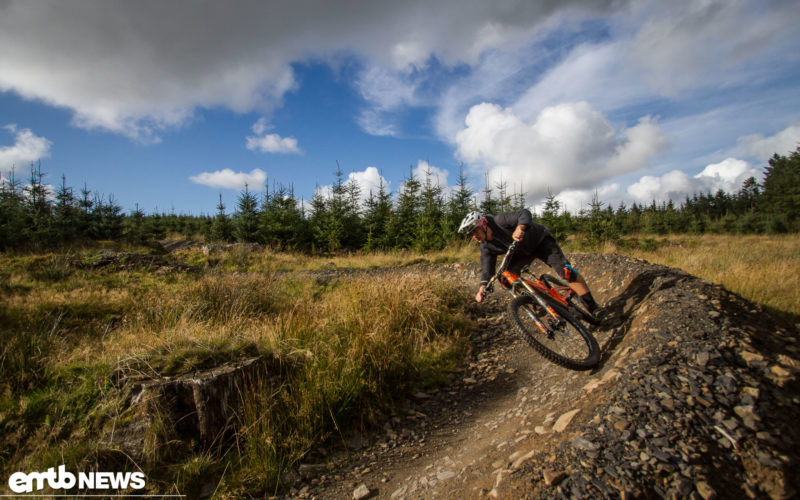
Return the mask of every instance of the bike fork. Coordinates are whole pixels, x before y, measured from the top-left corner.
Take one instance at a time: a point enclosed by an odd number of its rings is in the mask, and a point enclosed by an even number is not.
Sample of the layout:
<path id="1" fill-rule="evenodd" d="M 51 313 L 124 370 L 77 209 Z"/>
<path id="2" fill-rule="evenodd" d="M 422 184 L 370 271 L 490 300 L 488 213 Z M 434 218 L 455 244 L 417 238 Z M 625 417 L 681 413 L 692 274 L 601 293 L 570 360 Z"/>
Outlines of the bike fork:
<path id="1" fill-rule="evenodd" d="M 555 334 L 554 330 L 550 328 L 539 319 L 531 310 L 526 308 L 525 311 L 539 329 L 547 338 L 552 340 L 554 338 Z M 556 328 L 560 327 L 564 320 L 559 316 L 551 306 L 545 303 L 538 295 L 539 294 L 532 293 L 533 298 L 556 320 Z M 508 292 L 514 297 L 518 296 L 511 290 Z"/>

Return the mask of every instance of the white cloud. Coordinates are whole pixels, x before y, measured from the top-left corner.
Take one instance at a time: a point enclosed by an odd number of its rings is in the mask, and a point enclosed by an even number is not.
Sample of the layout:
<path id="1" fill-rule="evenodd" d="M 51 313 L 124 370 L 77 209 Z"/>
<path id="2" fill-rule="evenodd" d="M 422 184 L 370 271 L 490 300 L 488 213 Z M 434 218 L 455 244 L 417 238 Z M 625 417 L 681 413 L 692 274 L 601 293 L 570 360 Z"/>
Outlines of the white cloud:
<path id="1" fill-rule="evenodd" d="M 762 179 L 763 173 L 745 161 L 733 158 L 729 158 L 721 162 L 707 165 L 700 173 L 692 177 L 682 171 L 674 170 L 659 177 L 651 176 L 645 176 L 627 188 L 627 192 L 636 202 L 647 203 L 653 201 L 662 202 L 670 199 L 680 202 L 696 193 L 714 193 L 721 189 L 729 193 L 736 193 L 747 178 L 754 177 L 758 180 Z"/>
<path id="2" fill-rule="evenodd" d="M 746 147 L 749 154 L 761 161 L 765 161 L 772 157 L 774 154 L 787 155 L 795 151 L 800 145 L 800 124 L 793 124 L 785 129 L 770 137 L 765 137 L 761 134 L 748 135 L 740 138 L 739 142 Z"/>
<path id="3" fill-rule="evenodd" d="M 459 156 L 475 171 L 486 167 L 492 187 L 502 181 L 513 187 L 517 184 L 528 195 L 528 201 L 541 199 L 548 191 L 558 192 L 568 189 L 583 189 L 598 185 L 609 179 L 647 166 L 650 159 L 666 148 L 666 141 L 654 119 L 644 116 L 635 127 L 616 130 L 601 113 L 591 108 L 586 102 L 562 104 L 546 108 L 530 123 L 523 121 L 510 109 L 503 109 L 495 104 L 483 103 L 472 108 L 467 116 L 466 125 L 456 136 Z"/>
<path id="4" fill-rule="evenodd" d="M 0 175 L 9 172 L 15 167 L 17 174 L 24 171 L 31 163 L 50 156 L 50 150 L 52 146 L 52 142 L 45 138 L 34 134 L 30 129 L 24 128 L 20 129 L 13 124 L 2 127 L 14 135 L 14 144 L 0 147 Z"/>
<path id="5" fill-rule="evenodd" d="M 385 112 L 378 110 L 368 108 L 361 111 L 357 118 L 357 122 L 362 129 L 368 134 L 378 136 L 394 136 L 398 135 L 399 131 L 396 125 L 392 121 L 391 116 Z"/>
<path id="6" fill-rule="evenodd" d="M 281 137 L 280 135 L 272 133 L 271 134 L 265 133 L 272 128 L 268 123 L 265 118 L 260 118 L 251 128 L 256 135 L 246 137 L 246 146 L 248 150 L 266 153 L 301 154 L 302 150 L 298 146 L 298 141 L 293 137 Z"/>
<path id="7" fill-rule="evenodd" d="M 644 176 L 638 181 L 627 188 L 627 192 L 636 202 L 643 203 L 648 203 L 654 200 L 659 202 L 666 201 L 670 199 L 676 200 L 680 200 L 686 195 L 699 190 L 694 188 L 695 185 L 692 180 L 685 172 L 677 170 L 673 170 L 659 177 L 653 176 Z"/>
<path id="8" fill-rule="evenodd" d="M 763 69 L 774 70 L 774 61 L 784 62 L 795 44 L 795 21 L 800 15 L 800 6 L 795 2 L 777 2 L 766 9 L 760 2 L 748 1 L 707 0 L 700 2 L 646 2 L 635 4 L 631 16 L 621 22 L 635 25 L 636 33 L 624 58 L 624 63 L 639 70 L 655 90 L 672 97 L 682 90 L 698 85 L 711 86 L 728 86 L 747 82 L 756 56 L 760 57 Z"/>
<path id="9" fill-rule="evenodd" d="M 382 181 L 387 194 L 390 190 L 389 182 L 382 176 L 377 168 L 373 166 L 368 166 L 365 170 L 350 172 L 346 180 L 342 181 L 346 184 L 354 181 L 359 188 L 359 201 L 363 204 L 369 197 L 371 192 L 373 196 L 377 196 Z M 317 192 L 325 198 L 331 198 L 333 191 L 333 185 L 325 185 L 317 188 Z"/>
<path id="10" fill-rule="evenodd" d="M 412 169 L 412 175 L 421 182 L 423 186 L 424 186 L 429 174 L 432 185 L 441 187 L 444 192 L 448 187 L 448 177 L 449 173 L 447 170 L 431 165 L 426 161 L 420 160 L 417 165 L 417 166 Z"/>
<path id="11" fill-rule="evenodd" d="M 683 102 L 691 99 L 690 109 L 701 110 L 719 106 L 719 102 L 697 94 L 702 91 L 716 95 L 735 88 L 739 93 L 725 104 L 750 103 L 762 96 L 765 82 L 795 79 L 797 36 L 793 20 L 800 16 L 800 5 L 796 2 L 778 2 L 765 9 L 759 2 L 746 0 L 734 2 L 707 0 L 702 2 L 631 2 L 606 11 L 593 18 L 591 25 L 598 26 L 598 36 L 591 36 L 592 31 L 580 23 L 580 15 L 555 16 L 516 53 L 494 53 L 478 62 L 468 77 L 459 79 L 441 96 L 435 123 L 437 133 L 445 140 L 452 142 L 469 108 L 483 101 L 501 101 L 524 121 L 531 121 L 545 108 L 563 103 L 584 101 L 605 114 L 629 116 L 633 110 L 645 106 L 663 107 L 665 95 Z M 728 128 L 721 122 L 714 124 L 717 128 Z M 554 36 L 552 44 L 547 35 L 552 32 Z M 747 97 L 742 97 L 742 89 L 747 89 Z M 781 119 L 788 113 L 784 105 Z M 759 114 L 767 111 L 762 105 Z M 574 45 L 563 40 L 575 40 Z"/>
<path id="12" fill-rule="evenodd" d="M 236 1 L 235 9 L 225 3 L 183 0 L 131 2 L 123 0 L 43 4 L 21 0 L 0 1 L 0 89 L 72 110 L 76 126 L 105 129 L 145 142 L 157 142 L 162 131 L 190 122 L 198 108 L 222 107 L 239 112 L 261 111 L 267 115 L 296 84 L 291 63 L 313 60 L 332 60 L 354 54 L 362 60 L 396 70 L 425 67 L 432 57 L 449 66 L 463 63 L 474 64 L 487 49 L 514 49 L 562 8 L 596 12 L 615 4 L 574 0 L 555 3 L 512 0 L 501 2 L 446 0 L 432 8 L 428 1 L 384 2 L 353 0 L 337 3 L 334 9 L 326 0 L 304 0 L 280 3 L 249 0 Z M 394 93 L 394 88 L 385 88 L 380 97 Z"/>
<path id="13" fill-rule="evenodd" d="M 242 172 L 235 172 L 231 169 L 227 168 L 226 169 L 210 172 L 204 172 L 194 176 L 190 176 L 190 180 L 195 183 L 218 188 L 243 190 L 246 184 L 251 191 L 257 191 L 262 188 L 267 178 L 266 172 L 257 168 L 248 173 Z"/>
<path id="14" fill-rule="evenodd" d="M 582 190 L 574 189 L 567 189 L 557 194 L 555 197 L 560 203 L 561 210 L 576 214 L 583 210 L 588 210 L 594 197 L 597 196 L 598 200 L 602 203 L 604 208 L 610 205 L 614 209 L 622 199 L 622 194 L 619 182 L 611 184 L 604 185 L 594 189 L 586 189 Z M 540 214 L 543 212 L 544 202 L 542 201 L 535 206 L 535 210 Z"/>
<path id="15" fill-rule="evenodd" d="M 267 134 L 263 136 L 250 136 L 246 138 L 246 145 L 247 149 L 267 153 L 299 154 L 303 151 L 299 149 L 297 140 L 293 137 L 288 137 L 284 138 L 277 134 Z"/>

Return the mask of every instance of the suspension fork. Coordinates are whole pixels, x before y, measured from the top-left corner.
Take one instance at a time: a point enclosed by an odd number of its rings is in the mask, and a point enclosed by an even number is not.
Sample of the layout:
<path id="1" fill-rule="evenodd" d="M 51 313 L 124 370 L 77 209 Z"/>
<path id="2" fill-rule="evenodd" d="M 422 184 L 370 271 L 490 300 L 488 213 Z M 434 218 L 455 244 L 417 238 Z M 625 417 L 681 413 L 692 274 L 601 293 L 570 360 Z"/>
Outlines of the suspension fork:
<path id="1" fill-rule="evenodd" d="M 564 321 L 556 312 L 551 305 L 548 304 L 521 278 L 512 283 L 509 293 L 515 298 L 522 294 L 517 291 L 520 285 L 525 288 L 529 295 L 533 297 L 536 302 L 543 307 L 556 322 L 556 328 Z M 540 320 L 531 310 L 525 308 L 525 311 L 542 333 L 549 338 L 554 337 L 554 331 Z"/>

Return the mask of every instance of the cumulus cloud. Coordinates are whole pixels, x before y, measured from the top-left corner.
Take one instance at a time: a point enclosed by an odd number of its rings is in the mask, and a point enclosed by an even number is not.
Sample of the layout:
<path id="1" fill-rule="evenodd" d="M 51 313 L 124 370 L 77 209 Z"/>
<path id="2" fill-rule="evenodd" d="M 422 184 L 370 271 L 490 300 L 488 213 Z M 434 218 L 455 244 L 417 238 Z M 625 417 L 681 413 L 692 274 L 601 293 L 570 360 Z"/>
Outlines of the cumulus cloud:
<path id="1" fill-rule="evenodd" d="M 795 151 L 800 145 L 800 124 L 793 124 L 785 129 L 770 137 L 765 137 L 761 134 L 748 135 L 740 138 L 739 141 L 747 150 L 749 154 L 761 161 L 765 161 L 773 156 L 774 154 L 785 155 Z"/>
<path id="2" fill-rule="evenodd" d="M 796 42 L 794 35 L 795 21 L 800 13 L 800 6 L 795 2 L 780 1 L 766 9 L 757 2 L 743 1 L 709 0 L 701 2 L 646 2 L 634 5 L 631 16 L 620 22 L 637 25 L 636 33 L 625 55 L 625 62 L 641 71 L 651 86 L 666 95 L 674 95 L 682 90 L 695 85 L 728 85 L 745 82 L 750 77 L 748 65 L 756 55 L 784 62 L 787 53 Z M 766 66 L 771 70 L 775 67 L 768 62 Z"/>
<path id="3" fill-rule="evenodd" d="M 424 185 L 429 177 L 432 185 L 441 187 L 444 192 L 448 187 L 448 177 L 449 173 L 447 170 L 431 165 L 428 161 L 420 160 L 417 165 L 417 166 L 412 169 L 412 175 Z"/>
<path id="4" fill-rule="evenodd" d="M 624 194 L 619 183 L 612 183 L 592 189 L 567 189 L 555 195 L 556 200 L 559 201 L 561 210 L 576 214 L 583 210 L 588 210 L 595 196 L 603 204 L 603 208 L 610 206 L 615 209 L 623 200 Z M 541 201 L 533 207 L 540 215 L 543 211 L 545 202 Z"/>
<path id="5" fill-rule="evenodd" d="M 339 2 L 333 10 L 325 0 L 303 0 L 282 3 L 242 0 L 232 5 L 216 2 L 198 3 L 190 0 L 129 2 L 122 0 L 42 4 L 20 0 L 6 0 L 0 4 L 0 89 L 73 110 L 75 124 L 86 128 L 101 128 L 146 142 L 156 142 L 163 130 L 183 125 L 194 117 L 196 108 L 224 107 L 241 113 L 256 110 L 268 113 L 296 83 L 291 65 L 298 61 L 335 59 L 342 54 L 356 54 L 360 59 L 396 70 L 424 67 L 432 57 L 448 65 L 474 64 L 487 49 L 509 49 L 519 44 L 562 8 L 587 9 L 594 12 L 613 7 L 617 2 L 589 2 L 581 0 L 558 2 L 532 2 L 520 0 L 497 2 L 446 0 L 431 8 L 427 1 L 385 2 L 354 0 Z"/>
<path id="6" fill-rule="evenodd" d="M 3 127 L 7 131 L 14 135 L 14 144 L 0 147 L 0 175 L 9 172 L 15 167 L 18 173 L 25 168 L 31 163 L 50 156 L 50 150 L 52 146 L 52 142 L 44 137 L 38 136 L 29 129 L 25 128 L 20 129 L 14 124 L 10 124 Z"/>
<path id="7" fill-rule="evenodd" d="M 466 126 L 456 136 L 458 156 L 475 169 L 476 165 L 487 169 L 491 186 L 503 181 L 512 186 L 519 185 L 530 201 L 542 198 L 549 189 L 556 192 L 568 189 L 585 189 L 602 183 L 606 180 L 645 167 L 652 158 L 667 147 L 666 139 L 653 118 L 645 116 L 633 127 L 616 130 L 603 115 L 584 102 L 562 104 L 545 108 L 532 123 L 523 121 L 510 109 L 486 102 L 472 108 L 466 118 Z"/>
<path id="8" fill-rule="evenodd" d="M 707 165 L 704 170 L 692 177 L 682 171 L 674 170 L 661 176 L 645 176 L 627 188 L 627 193 L 636 201 L 642 203 L 648 203 L 654 200 L 660 202 L 669 200 L 680 201 L 693 194 L 709 192 L 714 193 L 721 189 L 729 193 L 737 193 L 745 180 L 750 177 L 755 177 L 758 181 L 763 176 L 762 172 L 745 161 L 732 158 L 728 158 L 721 162 Z"/>
<path id="9" fill-rule="evenodd" d="M 217 188 L 243 190 L 246 185 L 252 190 L 258 190 L 262 188 L 267 178 L 267 174 L 262 170 L 257 168 L 248 173 L 244 172 L 234 172 L 232 169 L 226 168 L 225 169 L 212 172 L 204 172 L 194 176 L 190 176 L 190 180 L 195 183 Z"/>
<path id="10" fill-rule="evenodd" d="M 554 16 L 544 26 L 556 28 L 551 31 L 543 29 L 517 52 L 490 53 L 441 96 L 435 123 L 437 134 L 446 141 L 453 141 L 469 109 L 476 104 L 489 100 L 511 107 L 517 116 L 526 121 L 533 120 L 544 108 L 566 102 L 584 101 L 610 117 L 622 112 L 625 117 L 640 106 L 662 106 L 664 96 L 691 101 L 690 108 L 699 111 L 719 106 L 718 101 L 704 99 L 703 92 L 716 95 L 731 89 L 741 90 L 758 87 L 738 104 L 735 99 L 726 104 L 752 121 L 752 110 L 742 110 L 763 93 L 763 83 L 795 80 L 797 35 L 793 20 L 800 16 L 800 3 L 786 1 L 774 2 L 767 10 L 757 1 L 746 0 L 734 2 L 710 1 L 634 2 L 601 12 L 592 19 L 591 26 L 599 27 L 595 33 L 581 22 L 580 15 Z M 721 118 L 713 124 L 717 129 L 729 128 Z M 770 107 L 774 107 L 780 97 L 773 95 Z M 755 107 L 762 117 L 767 109 Z M 790 85 L 788 99 L 795 102 Z"/>
<path id="11" fill-rule="evenodd" d="M 261 118 L 252 126 L 252 130 L 256 135 L 246 137 L 246 146 L 248 150 L 269 153 L 296 154 L 301 154 L 302 150 L 298 146 L 298 142 L 296 138 L 292 137 L 282 137 L 277 134 L 266 132 L 271 128 L 268 124 L 265 118 Z"/>

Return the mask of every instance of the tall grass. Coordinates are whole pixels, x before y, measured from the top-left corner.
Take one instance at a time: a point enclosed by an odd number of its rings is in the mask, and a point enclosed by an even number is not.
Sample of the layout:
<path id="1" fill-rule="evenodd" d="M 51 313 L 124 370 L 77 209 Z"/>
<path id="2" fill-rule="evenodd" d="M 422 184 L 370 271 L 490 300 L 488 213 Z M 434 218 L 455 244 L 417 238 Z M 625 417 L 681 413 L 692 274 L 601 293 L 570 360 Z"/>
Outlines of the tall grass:
<path id="1" fill-rule="evenodd" d="M 772 312 L 794 321 L 800 321 L 800 235 L 725 235 L 705 234 L 696 236 L 676 235 L 645 241 L 640 245 L 621 245 L 608 242 L 602 250 L 606 253 L 619 253 L 678 268 L 713 282 L 718 283 L 752 301 L 762 305 Z"/>
<path id="2" fill-rule="evenodd" d="M 6 443 L 15 434 L 20 442 L 0 455 L 0 467 L 36 468 L 56 456 L 70 457 L 79 466 L 113 453 L 84 443 L 117 421 L 115 377 L 125 373 L 152 376 L 171 376 L 216 365 L 235 358 L 265 355 L 288 367 L 277 381 L 256 380 L 244 394 L 235 449 L 224 458 L 183 445 L 181 453 L 151 454 L 151 460 L 170 461 L 146 465 L 161 493 L 170 488 L 196 492 L 197 482 L 228 468 L 222 490 L 276 491 L 284 468 L 300 460 L 316 445 L 381 423 L 412 388 L 439 383 L 457 366 L 466 347 L 469 324 L 461 312 L 464 297 L 458 288 L 429 276 L 374 273 L 322 282 L 305 275 L 271 272 L 270 255 L 236 256 L 240 265 L 257 265 L 267 272 L 213 271 L 198 275 L 177 274 L 160 276 L 134 271 L 89 271 L 58 263 L 56 272 L 39 270 L 36 259 L 13 257 L 0 262 L 0 270 L 10 279 L 1 291 L 0 321 L 4 343 L 0 368 L 3 385 L 0 395 L 0 426 Z M 153 432 L 148 439 L 171 435 L 168 431 Z"/>

